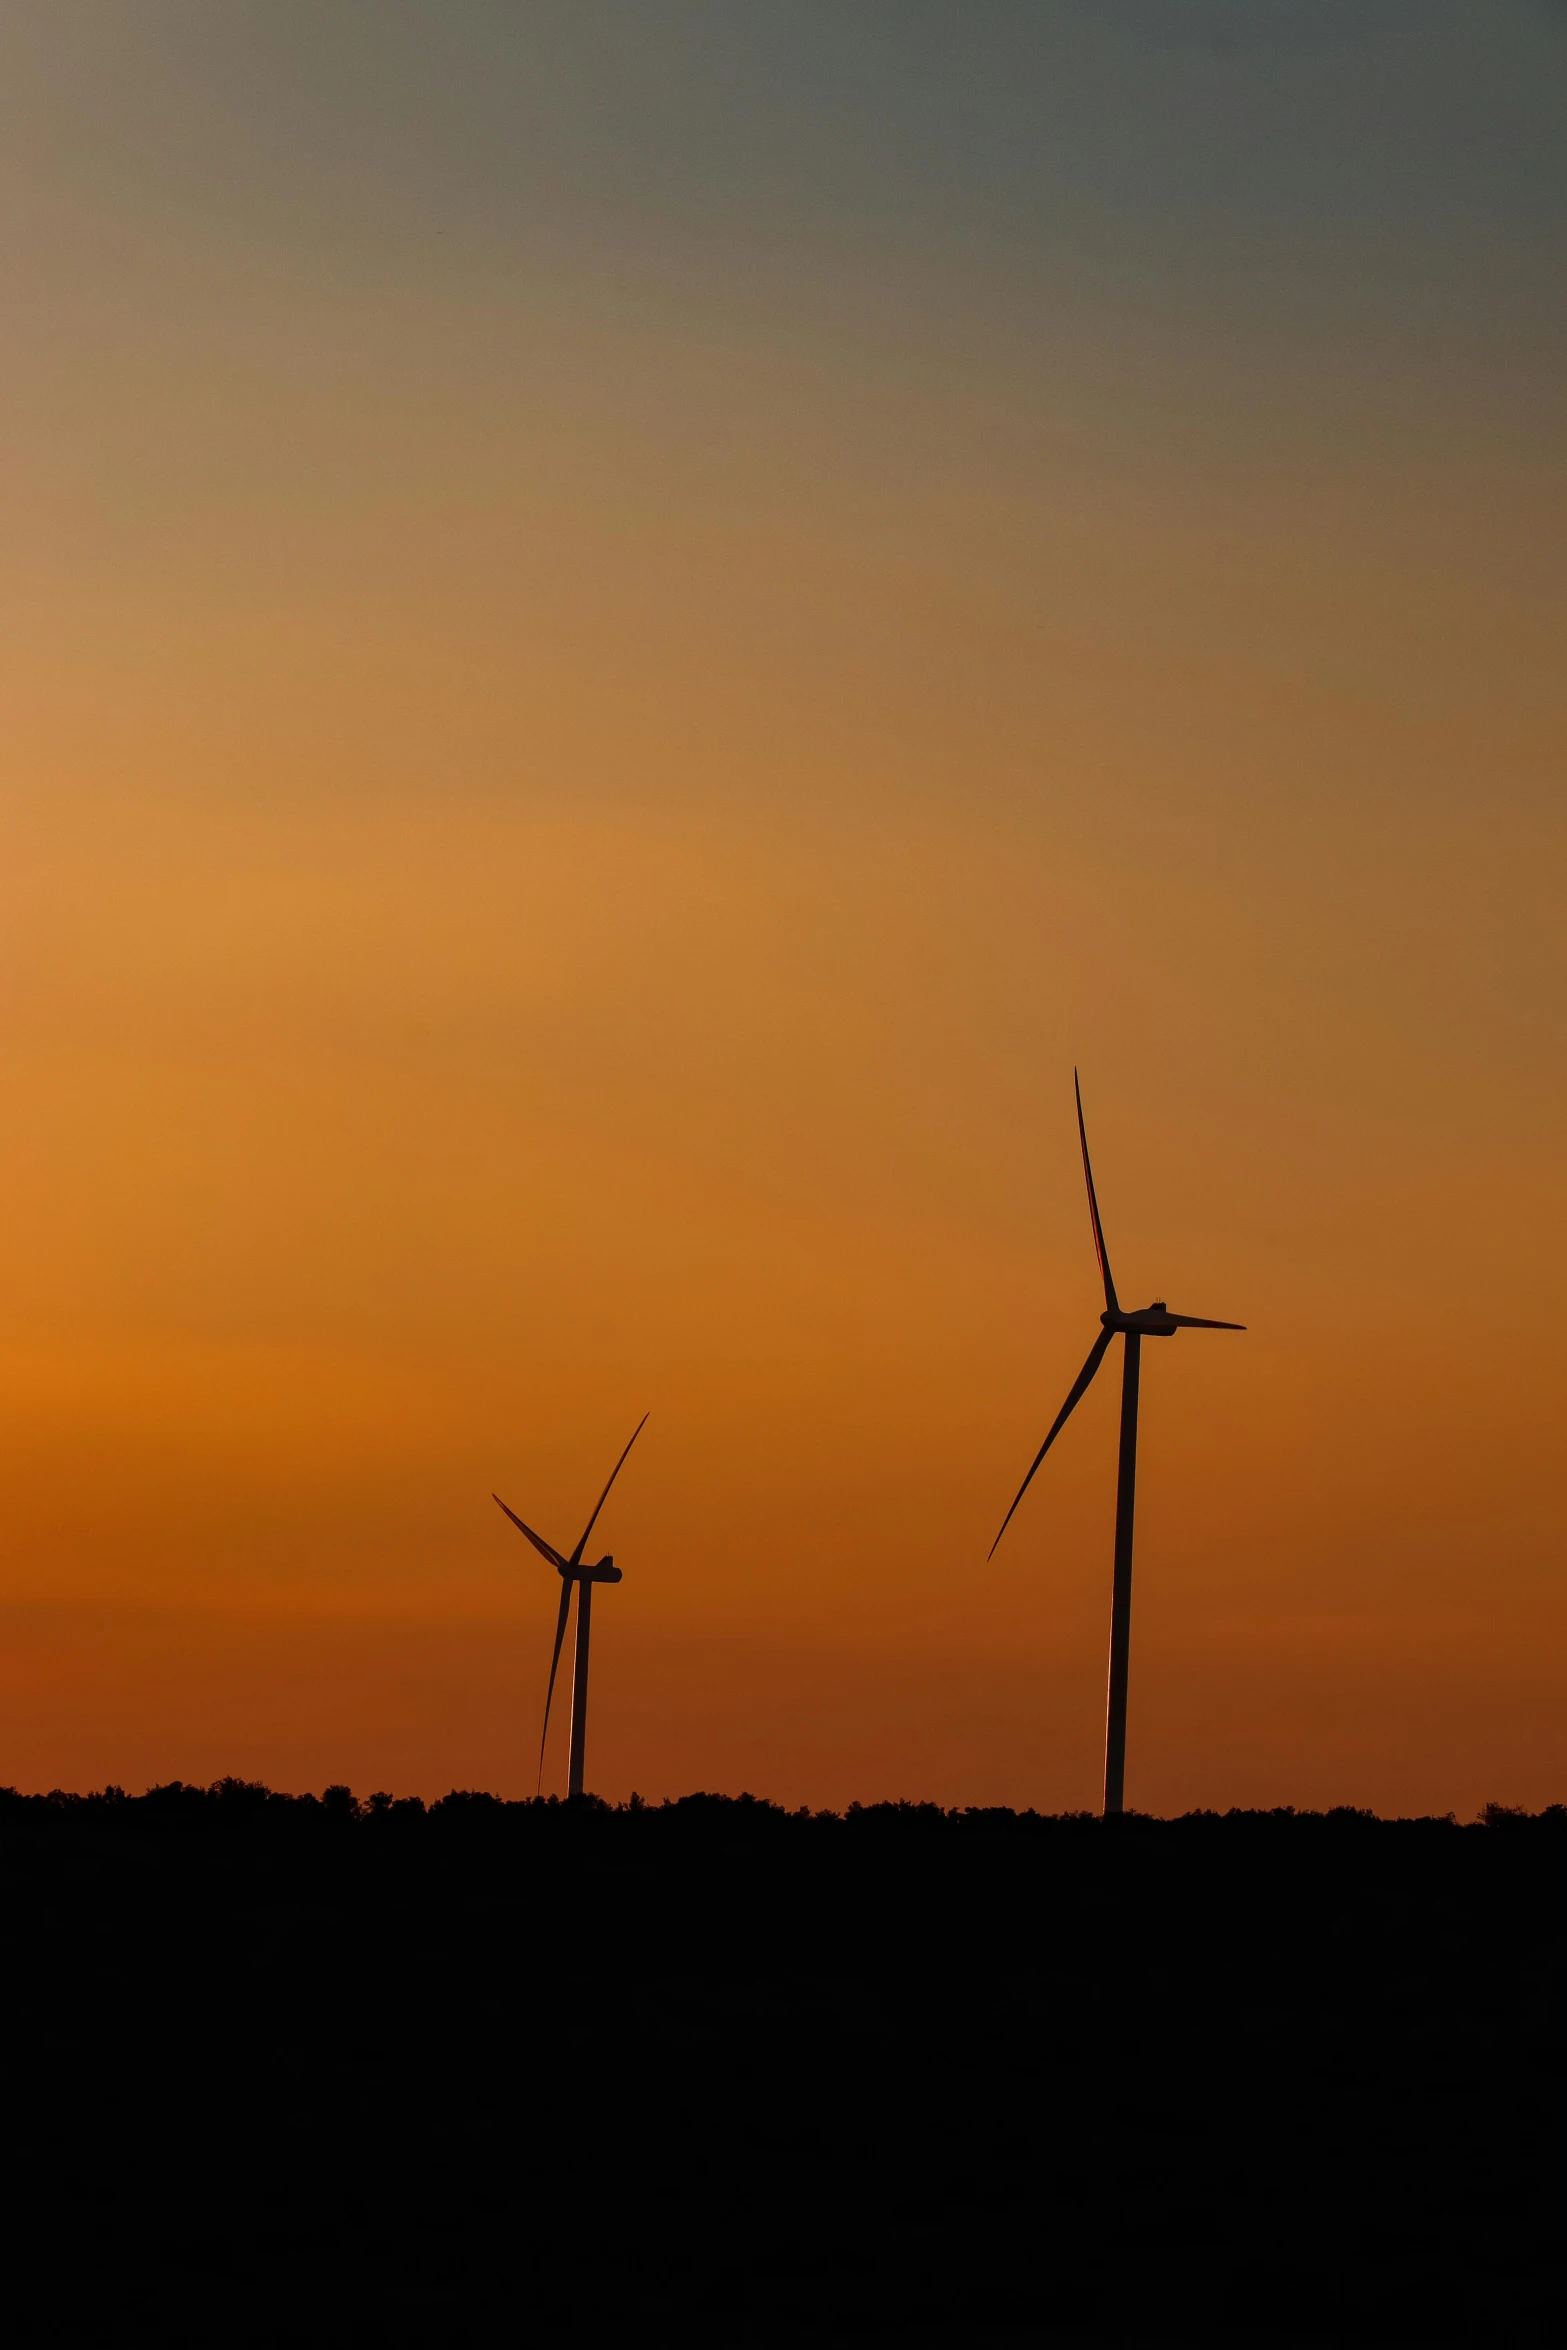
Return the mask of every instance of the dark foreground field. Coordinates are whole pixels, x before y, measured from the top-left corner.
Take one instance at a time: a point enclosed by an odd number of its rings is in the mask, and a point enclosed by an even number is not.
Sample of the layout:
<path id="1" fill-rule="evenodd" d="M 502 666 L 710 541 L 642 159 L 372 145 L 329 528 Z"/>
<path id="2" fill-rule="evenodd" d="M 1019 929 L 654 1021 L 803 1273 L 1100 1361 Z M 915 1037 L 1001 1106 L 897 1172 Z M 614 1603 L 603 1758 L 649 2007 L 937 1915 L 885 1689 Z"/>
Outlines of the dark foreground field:
<path id="1" fill-rule="evenodd" d="M 1567 1815 L 1389 1823 L 1351 1814 L 1099 1821 L 883 1808 L 817 1819 L 703 1797 L 660 1809 L 505 1805 L 458 1795 L 435 1807 L 284 1798 L 235 1783 L 125 1797 L 0 1798 L 5 2240 L 0 2289 L 10 2339 L 173 2342 L 711 2340 L 1517 2340 L 1567 2339 L 1562 2200 Z"/>

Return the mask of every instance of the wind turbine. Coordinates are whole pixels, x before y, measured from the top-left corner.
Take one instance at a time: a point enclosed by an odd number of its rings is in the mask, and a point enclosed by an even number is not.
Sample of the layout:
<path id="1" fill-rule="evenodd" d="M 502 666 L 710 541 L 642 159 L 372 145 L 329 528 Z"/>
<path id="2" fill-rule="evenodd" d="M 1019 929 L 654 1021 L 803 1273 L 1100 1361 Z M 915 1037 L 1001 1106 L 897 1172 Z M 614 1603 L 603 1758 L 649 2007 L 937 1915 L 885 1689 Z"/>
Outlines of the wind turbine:
<path id="1" fill-rule="evenodd" d="M 1124 1336 L 1124 1353 L 1107 1713 L 1104 1810 L 1106 1817 L 1123 1810 L 1137 1434 L 1141 1342 L 1144 1337 L 1169 1337 L 1179 1328 L 1244 1329 L 1243 1325 L 1171 1313 L 1162 1299 L 1139 1311 L 1126 1311 L 1119 1303 L 1107 1254 L 1090 1161 L 1078 1077 L 1074 1069 L 1077 1118 L 1093 1233 L 1105 1298 L 1102 1331 L 1028 1471 L 991 1548 L 991 1557 L 1046 1454 L 1096 1375 L 1116 1334 Z"/>
<path id="2" fill-rule="evenodd" d="M 516 1527 L 559 1572 L 563 1584 L 554 1642 L 539 1755 L 539 1781 L 540 1787 L 550 1711 L 574 1583 L 579 1591 L 573 1678 L 568 1794 L 575 1797 L 583 1793 L 592 1586 L 596 1583 L 618 1583 L 623 1575 L 608 1554 L 595 1564 L 583 1565 L 582 1555 L 596 1519 L 648 1415 L 644 1414 L 613 1470 L 581 1536 L 569 1558 L 564 1557 L 493 1493 L 492 1498 Z"/>

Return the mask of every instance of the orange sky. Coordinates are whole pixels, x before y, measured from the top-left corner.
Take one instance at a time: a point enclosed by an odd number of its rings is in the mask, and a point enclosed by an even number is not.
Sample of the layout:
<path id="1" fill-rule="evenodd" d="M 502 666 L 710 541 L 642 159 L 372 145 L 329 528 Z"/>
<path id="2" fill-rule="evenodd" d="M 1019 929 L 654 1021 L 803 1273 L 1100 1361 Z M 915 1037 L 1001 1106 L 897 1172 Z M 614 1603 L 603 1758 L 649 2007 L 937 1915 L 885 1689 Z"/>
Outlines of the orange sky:
<path id="1" fill-rule="evenodd" d="M 7 32 L 4 293 L 21 359 L 3 389 L 0 1390 L 0 1780 L 33 1787 L 244 1773 L 284 1785 L 529 1790 L 557 1586 L 488 1499 L 569 1542 L 637 1417 L 653 1414 L 602 1525 L 626 1578 L 597 1607 L 589 1781 L 609 1797 L 717 1786 L 824 1804 L 891 1794 L 1064 1807 L 1099 1797 L 1117 1382 L 1094 1388 L 987 1569 L 994 1528 L 1094 1335 L 1097 1297 L 1070 1098 L 1079 1062 L 1120 1290 L 1250 1326 L 1146 1348 L 1128 1798 L 1142 1808 L 1280 1801 L 1443 1809 L 1560 1799 L 1567 1784 L 1567 1597 L 1562 1578 L 1560 496 L 1545 285 L 1562 225 L 1546 126 L 1567 48 L 1530 10 L 1447 8 L 1408 88 L 1409 11 L 1280 10 L 1277 43 L 1215 3 L 1174 61 L 1138 6 L 1103 40 L 1077 12 L 976 8 L 963 61 L 889 12 L 672 10 L 687 32 L 635 109 L 641 34 L 627 11 L 397 6 L 285 16 L 83 7 L 97 44 L 26 5 Z"/>

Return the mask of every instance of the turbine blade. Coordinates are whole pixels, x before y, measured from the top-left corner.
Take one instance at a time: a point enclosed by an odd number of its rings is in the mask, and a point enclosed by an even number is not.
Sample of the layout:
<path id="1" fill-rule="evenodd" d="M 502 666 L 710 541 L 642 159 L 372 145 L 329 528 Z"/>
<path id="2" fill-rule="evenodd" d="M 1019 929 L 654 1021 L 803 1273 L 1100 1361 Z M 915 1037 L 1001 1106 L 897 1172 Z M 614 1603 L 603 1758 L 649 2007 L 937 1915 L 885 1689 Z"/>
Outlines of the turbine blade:
<path id="1" fill-rule="evenodd" d="M 1078 1074 L 1074 1068 L 1074 1088 L 1082 1154 L 1096 1251 L 1102 1276 L 1107 1307 L 1113 1312 L 1119 1311 L 1118 1301 L 1105 1243 L 1092 1172 L 1085 1127 Z"/>
<path id="2" fill-rule="evenodd" d="M 645 1413 L 631 1437 L 602 1492 L 586 1527 L 567 1564 L 572 1567 L 579 1564 L 587 1541 L 597 1518 L 627 1456 L 649 1415 Z"/>
<path id="3" fill-rule="evenodd" d="M 562 1573 L 567 1572 L 567 1561 L 547 1542 L 521 1520 L 498 1496 L 492 1493 L 492 1497 L 503 1512 L 539 1552 Z"/>
<path id="4" fill-rule="evenodd" d="M 542 1790 L 542 1770 L 552 1699 L 566 1628 L 574 1581 L 568 1576 L 563 1582 L 541 1736 L 537 1788 Z"/>
<path id="5" fill-rule="evenodd" d="M 1224 1321 L 1219 1321 L 1183 1315 L 1173 1314 L 1169 1318 L 1177 1325 L 1183 1327 L 1197 1327 L 1213 1329 L 1244 1330 L 1247 1326 Z"/>
<path id="6" fill-rule="evenodd" d="M 988 1563 L 1029 1485 L 1059 1432 L 1094 1378 L 1115 1333 L 1106 1328 L 1097 1340 L 1064 1404 L 1051 1427 L 1007 1514 L 987 1556 Z"/>

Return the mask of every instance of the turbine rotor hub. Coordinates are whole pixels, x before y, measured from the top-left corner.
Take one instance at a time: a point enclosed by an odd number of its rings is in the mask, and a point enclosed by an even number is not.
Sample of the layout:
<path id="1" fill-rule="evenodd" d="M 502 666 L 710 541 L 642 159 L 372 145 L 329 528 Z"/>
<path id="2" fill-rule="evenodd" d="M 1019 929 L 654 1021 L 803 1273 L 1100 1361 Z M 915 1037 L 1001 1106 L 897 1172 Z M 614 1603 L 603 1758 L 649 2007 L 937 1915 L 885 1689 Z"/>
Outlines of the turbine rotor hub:
<path id="1" fill-rule="evenodd" d="M 1147 1308 L 1134 1311 L 1106 1309 L 1100 1317 L 1103 1326 L 1109 1330 L 1127 1335 L 1150 1336 L 1171 1336 L 1179 1326 L 1163 1301 L 1157 1299 Z"/>

